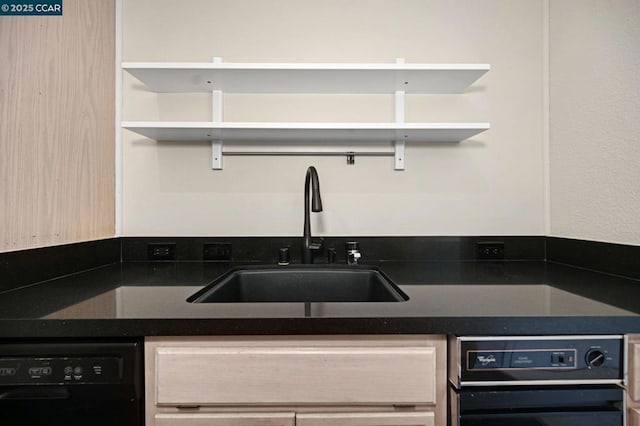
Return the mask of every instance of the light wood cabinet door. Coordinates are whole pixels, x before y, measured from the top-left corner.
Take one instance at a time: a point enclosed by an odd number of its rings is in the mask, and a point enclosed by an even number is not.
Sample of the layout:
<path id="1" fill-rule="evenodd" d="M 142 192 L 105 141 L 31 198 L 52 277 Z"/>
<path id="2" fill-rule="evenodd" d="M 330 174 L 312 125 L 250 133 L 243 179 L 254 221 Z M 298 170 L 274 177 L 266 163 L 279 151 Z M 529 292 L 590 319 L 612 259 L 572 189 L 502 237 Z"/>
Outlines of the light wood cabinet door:
<path id="1" fill-rule="evenodd" d="M 146 425 L 151 426 L 297 426 L 369 426 L 429 426 L 446 424 L 446 337 L 425 335 L 345 336 L 267 336 L 155 337 L 147 338 L 145 344 Z"/>
<path id="2" fill-rule="evenodd" d="M 628 395 L 631 400 L 636 402 L 640 402 L 640 341 L 636 340 L 630 340 L 628 346 L 628 367 L 629 371 L 628 380 Z"/>
<path id="3" fill-rule="evenodd" d="M 259 340 L 233 341 L 182 341 L 171 344 L 147 344 L 147 358 L 156 366 L 149 372 L 156 383 L 148 383 L 150 393 L 155 389 L 153 404 L 162 406 L 191 405 L 245 406 L 250 405 L 274 405 L 285 406 L 308 405 L 433 405 L 443 399 L 437 385 L 443 388 L 444 358 L 437 364 L 437 347 L 428 339 L 414 337 L 409 338 L 343 339 L 315 339 L 288 341 Z M 444 356 L 444 338 L 440 353 Z"/>
<path id="4" fill-rule="evenodd" d="M 291 412 L 283 413 L 177 413 L 155 414 L 155 426 L 295 426 L 295 413 Z"/>
<path id="5" fill-rule="evenodd" d="M 640 426 L 640 409 L 636 408 L 631 408 L 628 410 L 627 425 L 630 426 Z"/>
<path id="6" fill-rule="evenodd" d="M 432 412 L 411 412 L 401 413 L 395 412 L 383 413 L 379 412 L 375 413 L 370 413 L 364 412 L 362 413 L 310 413 L 298 414 L 296 417 L 296 426 L 435 426 L 435 414 Z"/>
<path id="7" fill-rule="evenodd" d="M 628 366 L 626 402 L 628 406 L 626 424 L 628 426 L 640 426 L 640 335 L 627 335 L 627 366 Z"/>

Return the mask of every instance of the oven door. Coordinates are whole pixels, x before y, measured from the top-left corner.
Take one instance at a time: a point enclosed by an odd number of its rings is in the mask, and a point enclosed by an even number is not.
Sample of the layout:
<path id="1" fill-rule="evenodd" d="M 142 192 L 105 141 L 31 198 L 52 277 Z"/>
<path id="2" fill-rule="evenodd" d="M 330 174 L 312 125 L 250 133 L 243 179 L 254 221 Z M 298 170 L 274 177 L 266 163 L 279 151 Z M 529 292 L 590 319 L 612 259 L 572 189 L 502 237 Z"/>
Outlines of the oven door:
<path id="1" fill-rule="evenodd" d="M 471 415 L 462 415 L 459 425 L 464 426 L 563 426 L 622 426 L 623 422 L 622 413 L 604 412 L 588 412 L 584 411 L 579 413 L 561 412 L 533 413 L 501 414 Z"/>
<path id="2" fill-rule="evenodd" d="M 523 387 L 515 387 L 487 388 L 471 388 L 456 392 L 457 397 L 458 425 L 463 426 L 530 426 L 576 426 L 623 426 L 623 390 L 616 386 L 603 386 Z"/>

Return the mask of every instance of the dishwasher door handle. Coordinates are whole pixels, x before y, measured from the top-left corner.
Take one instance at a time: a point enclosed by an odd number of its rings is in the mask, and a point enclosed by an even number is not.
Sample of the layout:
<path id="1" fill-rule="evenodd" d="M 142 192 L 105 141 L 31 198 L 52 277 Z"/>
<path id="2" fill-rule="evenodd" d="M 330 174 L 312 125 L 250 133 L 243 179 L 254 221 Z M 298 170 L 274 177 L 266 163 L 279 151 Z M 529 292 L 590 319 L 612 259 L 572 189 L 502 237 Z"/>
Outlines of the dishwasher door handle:
<path id="1" fill-rule="evenodd" d="M 70 394 L 67 388 L 62 386 L 23 386 L 21 387 L 17 387 L 5 390 L 0 388 L 0 400 L 40 400 L 47 399 L 49 400 L 54 399 L 56 400 L 69 399 Z"/>

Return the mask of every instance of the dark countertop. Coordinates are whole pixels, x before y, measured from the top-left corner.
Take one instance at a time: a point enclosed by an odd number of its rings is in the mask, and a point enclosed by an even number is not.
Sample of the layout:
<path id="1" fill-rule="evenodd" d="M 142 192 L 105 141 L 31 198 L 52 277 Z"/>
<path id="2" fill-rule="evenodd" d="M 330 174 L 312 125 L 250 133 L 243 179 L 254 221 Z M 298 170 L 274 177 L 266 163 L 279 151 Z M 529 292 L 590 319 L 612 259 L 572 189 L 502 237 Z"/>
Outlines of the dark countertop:
<path id="1" fill-rule="evenodd" d="M 533 261 L 477 262 L 393 262 L 376 263 L 411 299 L 405 302 L 389 303 L 312 303 L 306 309 L 304 303 L 190 304 L 185 299 L 227 270 L 231 264 L 210 262 L 136 262 L 115 264 L 6 292 L 0 294 L 0 337 L 137 337 L 153 335 L 268 334 L 350 334 L 415 333 L 472 335 L 547 334 L 619 334 L 640 332 L 640 280 L 629 279 L 548 262 Z"/>

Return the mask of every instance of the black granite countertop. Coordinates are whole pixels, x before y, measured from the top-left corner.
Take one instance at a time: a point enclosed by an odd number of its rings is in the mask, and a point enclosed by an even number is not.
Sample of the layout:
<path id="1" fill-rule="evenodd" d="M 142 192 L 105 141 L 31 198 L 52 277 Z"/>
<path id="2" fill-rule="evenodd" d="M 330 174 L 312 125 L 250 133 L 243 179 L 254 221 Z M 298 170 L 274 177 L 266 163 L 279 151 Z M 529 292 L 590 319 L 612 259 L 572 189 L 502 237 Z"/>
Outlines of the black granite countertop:
<path id="1" fill-rule="evenodd" d="M 434 333 L 479 335 L 540 334 L 615 334 L 640 332 L 640 281 L 542 261 L 468 262 L 393 262 L 375 263 L 411 298 L 406 302 L 342 303 L 310 303 L 305 310 L 305 303 L 188 303 L 185 299 L 234 265 L 214 262 L 136 262 L 115 264 L 2 293 L 0 297 L 0 337 L 109 337 L 163 335 L 259 334 L 327 334 Z"/>

